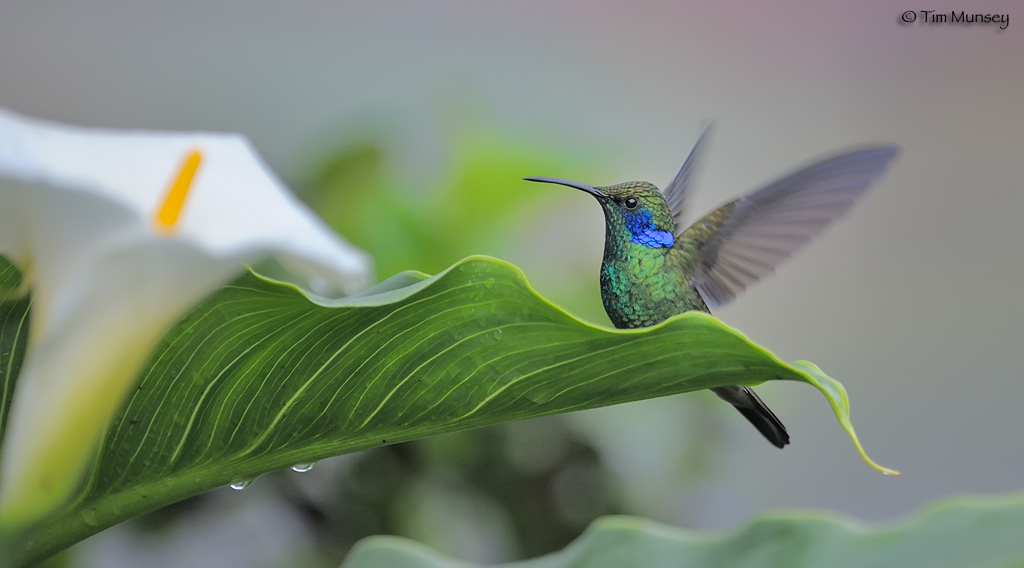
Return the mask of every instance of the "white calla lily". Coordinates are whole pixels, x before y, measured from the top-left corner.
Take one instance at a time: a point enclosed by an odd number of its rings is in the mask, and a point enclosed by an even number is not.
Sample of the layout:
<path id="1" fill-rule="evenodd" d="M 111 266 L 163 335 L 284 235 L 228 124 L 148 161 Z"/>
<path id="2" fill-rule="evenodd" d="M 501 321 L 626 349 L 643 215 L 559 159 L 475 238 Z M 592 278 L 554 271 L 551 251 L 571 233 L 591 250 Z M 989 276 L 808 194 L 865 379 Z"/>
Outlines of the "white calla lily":
<path id="1" fill-rule="evenodd" d="M 325 284 L 349 293 L 370 282 L 369 257 L 340 238 L 284 188 L 241 135 L 117 131 L 71 127 L 29 119 L 0 108 L 0 253 L 19 266 L 32 292 L 28 349 L 16 387 L 0 458 L 0 524 L 16 527 L 39 518 L 71 496 L 105 429 L 161 336 L 202 298 L 243 271 L 246 264 L 270 255 L 324 291 Z"/>

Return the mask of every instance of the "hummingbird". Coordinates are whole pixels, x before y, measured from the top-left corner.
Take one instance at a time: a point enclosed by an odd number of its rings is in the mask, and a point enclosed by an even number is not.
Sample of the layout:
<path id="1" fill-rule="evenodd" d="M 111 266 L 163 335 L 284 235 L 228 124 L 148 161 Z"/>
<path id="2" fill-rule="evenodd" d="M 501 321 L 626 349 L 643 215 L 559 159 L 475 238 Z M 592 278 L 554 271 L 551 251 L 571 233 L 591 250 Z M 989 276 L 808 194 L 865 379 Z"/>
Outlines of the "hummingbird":
<path id="1" fill-rule="evenodd" d="M 695 309 L 706 312 L 729 303 L 748 286 L 773 272 L 776 266 L 842 216 L 869 187 L 880 178 L 901 149 L 895 145 L 877 145 L 838 153 L 814 162 L 720 206 L 684 229 L 685 207 L 693 175 L 706 143 L 711 124 L 705 126 L 671 181 L 663 191 L 647 181 L 632 181 L 609 186 L 598 186 L 547 177 L 527 177 L 525 181 L 561 184 L 593 195 L 603 209 L 605 220 L 605 243 L 599 283 L 604 307 L 615 328 L 636 328 L 652 326 L 678 314 Z M 728 386 L 711 389 L 718 397 L 731 404 L 775 446 L 782 449 L 791 439 L 784 425 L 749 386 Z"/>

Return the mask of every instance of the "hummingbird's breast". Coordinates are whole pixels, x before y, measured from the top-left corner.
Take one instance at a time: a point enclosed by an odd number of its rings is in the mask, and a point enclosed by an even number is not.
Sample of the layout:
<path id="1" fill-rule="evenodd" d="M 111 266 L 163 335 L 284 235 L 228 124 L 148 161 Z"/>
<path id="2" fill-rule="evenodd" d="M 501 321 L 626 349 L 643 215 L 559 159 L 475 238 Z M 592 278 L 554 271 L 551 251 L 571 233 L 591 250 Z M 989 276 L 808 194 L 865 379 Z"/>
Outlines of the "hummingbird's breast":
<path id="1" fill-rule="evenodd" d="M 606 242 L 605 252 L 600 279 L 603 303 L 609 317 L 617 328 L 632 328 L 652 326 L 680 313 L 692 310 L 710 311 L 696 289 L 690 286 L 684 258 L 675 248 L 652 248 L 639 244 L 628 243 L 620 245 Z"/>

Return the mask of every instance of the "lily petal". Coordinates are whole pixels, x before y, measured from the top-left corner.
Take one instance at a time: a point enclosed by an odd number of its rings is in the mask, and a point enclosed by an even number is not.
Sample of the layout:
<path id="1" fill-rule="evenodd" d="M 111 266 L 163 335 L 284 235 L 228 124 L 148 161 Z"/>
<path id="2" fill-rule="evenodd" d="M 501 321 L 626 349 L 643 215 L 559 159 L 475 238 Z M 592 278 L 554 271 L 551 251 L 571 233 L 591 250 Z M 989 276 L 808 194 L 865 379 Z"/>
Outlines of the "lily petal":
<path id="1" fill-rule="evenodd" d="M 245 139 L 237 135 L 126 132 L 68 127 L 23 118 L 0 108 L 0 252 L 19 265 L 31 285 L 33 295 L 28 352 L 17 384 L 0 459 L 0 525 L 19 526 L 36 520 L 66 500 L 76 488 L 102 434 L 160 337 L 204 296 L 242 271 L 245 265 L 268 255 L 332 291 L 354 292 L 370 282 L 370 259 L 335 234 L 285 189 L 267 169 Z M 154 221 L 187 157 L 199 152 L 201 163 L 192 165 L 191 183 L 169 230 Z"/>

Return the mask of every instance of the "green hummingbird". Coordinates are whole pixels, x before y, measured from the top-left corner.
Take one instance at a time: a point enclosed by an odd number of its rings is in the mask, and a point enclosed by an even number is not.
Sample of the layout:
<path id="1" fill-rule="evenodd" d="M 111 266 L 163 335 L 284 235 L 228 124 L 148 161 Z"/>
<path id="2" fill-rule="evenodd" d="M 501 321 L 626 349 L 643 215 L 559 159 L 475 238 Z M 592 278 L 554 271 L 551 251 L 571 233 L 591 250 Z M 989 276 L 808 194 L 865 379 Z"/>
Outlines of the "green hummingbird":
<path id="1" fill-rule="evenodd" d="M 524 180 L 569 186 L 593 195 L 603 209 L 606 225 L 603 261 L 600 273 L 602 299 L 606 312 L 616 328 L 649 327 L 680 313 L 692 310 L 706 311 L 729 303 L 744 289 L 766 275 L 845 212 L 880 177 L 899 152 L 898 146 L 880 145 L 844 152 L 812 163 L 725 204 L 683 229 L 682 223 L 690 183 L 711 126 L 705 127 L 664 192 L 649 182 L 637 181 L 602 187 L 547 177 L 531 177 Z M 738 409 L 772 444 L 782 449 L 790 441 L 785 426 L 749 386 L 729 386 L 712 389 L 718 396 Z"/>

